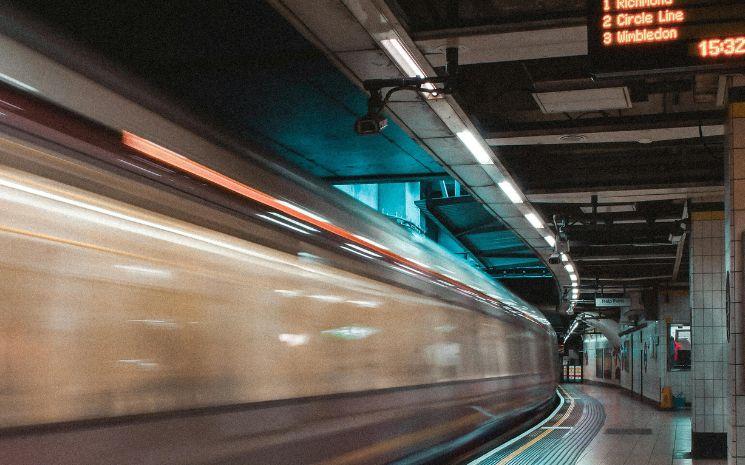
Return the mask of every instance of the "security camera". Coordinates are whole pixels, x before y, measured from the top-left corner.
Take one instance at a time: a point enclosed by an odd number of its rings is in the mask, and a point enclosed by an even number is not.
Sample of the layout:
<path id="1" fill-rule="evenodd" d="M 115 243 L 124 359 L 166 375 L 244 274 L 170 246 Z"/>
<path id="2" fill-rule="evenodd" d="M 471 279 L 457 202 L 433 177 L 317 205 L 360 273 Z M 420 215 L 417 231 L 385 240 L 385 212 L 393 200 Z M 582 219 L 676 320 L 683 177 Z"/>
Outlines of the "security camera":
<path id="1" fill-rule="evenodd" d="M 556 265 L 561 263 L 561 259 L 560 254 L 557 250 L 550 255 L 550 256 L 548 260 L 549 264 Z"/>
<path id="2" fill-rule="evenodd" d="M 362 135 L 372 135 L 377 134 L 387 127 L 388 121 L 386 118 L 379 114 L 368 114 L 359 118 L 355 122 L 354 128 L 357 134 Z"/>

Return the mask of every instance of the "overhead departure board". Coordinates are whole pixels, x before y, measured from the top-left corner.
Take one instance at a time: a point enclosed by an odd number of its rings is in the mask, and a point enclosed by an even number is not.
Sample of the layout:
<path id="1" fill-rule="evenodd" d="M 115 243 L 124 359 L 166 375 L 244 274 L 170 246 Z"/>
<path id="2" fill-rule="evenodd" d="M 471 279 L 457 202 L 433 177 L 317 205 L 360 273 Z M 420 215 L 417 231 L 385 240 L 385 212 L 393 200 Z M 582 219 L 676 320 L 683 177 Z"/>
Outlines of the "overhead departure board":
<path id="1" fill-rule="evenodd" d="M 745 0 L 588 0 L 589 5 L 588 44 L 590 58 L 596 73 L 609 73 L 640 70 L 661 70 L 724 64 L 745 64 Z"/>

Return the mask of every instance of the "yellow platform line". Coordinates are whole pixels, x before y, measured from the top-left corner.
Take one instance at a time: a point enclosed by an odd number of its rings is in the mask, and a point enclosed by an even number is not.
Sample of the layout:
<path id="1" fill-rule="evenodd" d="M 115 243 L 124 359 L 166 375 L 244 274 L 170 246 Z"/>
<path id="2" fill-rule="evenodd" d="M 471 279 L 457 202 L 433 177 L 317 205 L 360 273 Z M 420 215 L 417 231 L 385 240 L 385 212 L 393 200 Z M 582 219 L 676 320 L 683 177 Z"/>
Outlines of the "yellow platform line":
<path id="1" fill-rule="evenodd" d="M 554 429 L 547 429 L 539 435 L 510 454 L 499 462 L 497 465 L 505 465 L 529 448 L 554 431 Z M 570 397 L 566 390 L 560 386 L 558 387 L 566 394 L 566 398 L 571 400 L 569 407 L 565 413 L 552 427 L 556 427 L 561 426 L 562 423 L 568 419 L 576 404 L 573 397 Z"/>

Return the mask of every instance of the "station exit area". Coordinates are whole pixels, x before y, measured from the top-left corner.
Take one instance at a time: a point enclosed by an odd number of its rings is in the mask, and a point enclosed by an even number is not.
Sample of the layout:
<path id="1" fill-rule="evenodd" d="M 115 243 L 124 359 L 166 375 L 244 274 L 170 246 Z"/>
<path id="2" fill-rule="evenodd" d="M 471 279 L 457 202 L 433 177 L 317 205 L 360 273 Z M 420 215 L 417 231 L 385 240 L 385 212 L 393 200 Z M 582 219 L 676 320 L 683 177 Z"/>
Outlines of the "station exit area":
<path id="1" fill-rule="evenodd" d="M 745 281 L 745 0 L 392 0 L 118 1 L 6 0 L 0 11 L 0 465 L 736 465 L 745 463 Z"/>

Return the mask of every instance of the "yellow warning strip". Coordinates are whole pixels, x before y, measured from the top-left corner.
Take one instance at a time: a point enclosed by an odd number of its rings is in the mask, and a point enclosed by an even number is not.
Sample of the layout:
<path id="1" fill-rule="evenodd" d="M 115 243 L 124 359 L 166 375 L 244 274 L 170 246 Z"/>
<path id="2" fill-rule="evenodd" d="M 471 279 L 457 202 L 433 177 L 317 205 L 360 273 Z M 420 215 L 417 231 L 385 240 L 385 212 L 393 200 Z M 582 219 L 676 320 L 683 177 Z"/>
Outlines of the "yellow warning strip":
<path id="1" fill-rule="evenodd" d="M 497 465 L 505 465 L 529 448 L 554 431 L 553 429 L 546 429 L 545 431 L 533 439 L 516 450 L 500 461 Z M 565 413 L 552 427 L 556 427 L 561 426 L 562 423 L 568 419 L 576 404 L 573 397 L 569 396 L 568 392 L 560 386 L 558 387 L 566 394 L 566 398 L 570 401 L 569 407 Z"/>

